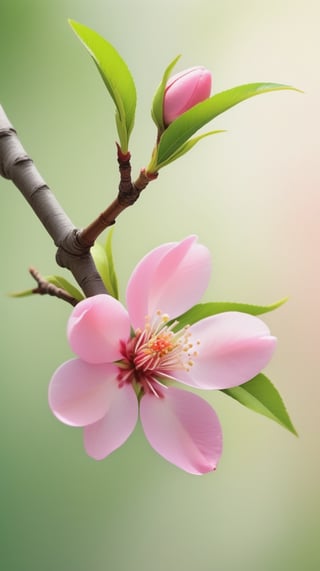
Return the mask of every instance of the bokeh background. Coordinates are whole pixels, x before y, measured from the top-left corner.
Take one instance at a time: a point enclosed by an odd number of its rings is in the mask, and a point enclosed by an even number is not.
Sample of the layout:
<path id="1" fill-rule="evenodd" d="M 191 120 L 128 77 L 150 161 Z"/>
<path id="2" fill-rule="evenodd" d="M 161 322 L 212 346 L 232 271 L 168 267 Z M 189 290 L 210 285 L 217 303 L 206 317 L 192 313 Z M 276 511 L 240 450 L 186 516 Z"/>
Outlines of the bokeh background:
<path id="1" fill-rule="evenodd" d="M 196 233 L 214 254 L 214 273 L 206 299 L 269 303 L 288 295 L 289 303 L 265 319 L 279 339 L 278 351 L 267 371 L 283 396 L 299 434 L 299 440 L 270 421 L 249 411 L 219 392 L 206 395 L 220 416 L 224 432 L 224 453 L 217 472 L 201 477 L 189 476 L 158 457 L 145 441 L 140 426 L 124 446 L 103 462 L 93 462 L 83 452 L 81 431 L 61 425 L 47 409 L 47 386 L 53 370 L 71 355 L 64 333 L 70 307 L 52 298 L 10 299 L 6 293 L 32 286 L 27 270 L 32 263 L 44 274 L 56 272 L 53 243 L 11 182 L 0 179 L 1 429 L 1 542 L 1 568 L 10 571 L 164 571 L 231 571 L 238 569 L 249 571 L 314 571 L 320 569 L 319 540 L 319 204 L 320 9 L 318 0 L 224 0 L 89 0 L 0 0 L 0 99 L 28 152 L 76 225 L 86 225 L 114 198 L 117 182 L 113 105 L 91 60 L 67 24 L 68 16 L 96 29 L 118 48 L 134 75 L 139 96 L 137 118 L 131 148 L 135 172 L 148 162 L 155 134 L 149 112 L 151 98 L 167 63 L 179 52 L 184 55 L 177 69 L 203 64 L 213 71 L 215 92 L 249 81 L 276 81 L 299 86 L 305 93 L 284 92 L 265 95 L 239 105 L 215 121 L 213 128 L 225 128 L 229 132 L 201 143 L 191 154 L 165 169 L 134 207 L 124 213 L 117 221 L 114 246 L 123 297 L 127 278 L 139 258 L 155 245 Z"/>

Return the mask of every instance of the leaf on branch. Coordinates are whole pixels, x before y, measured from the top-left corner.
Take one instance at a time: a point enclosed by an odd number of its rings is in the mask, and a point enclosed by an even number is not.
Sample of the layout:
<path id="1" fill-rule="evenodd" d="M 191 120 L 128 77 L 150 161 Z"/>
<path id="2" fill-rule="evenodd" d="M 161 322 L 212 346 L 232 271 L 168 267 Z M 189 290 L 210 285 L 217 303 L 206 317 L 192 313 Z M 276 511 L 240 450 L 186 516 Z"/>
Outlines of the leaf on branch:
<path id="1" fill-rule="evenodd" d="M 43 279 L 47 282 L 65 291 L 78 301 L 84 300 L 84 297 L 80 290 L 78 289 L 67 280 L 63 277 L 55 275 L 43 276 Z M 18 292 L 14 292 L 9 294 L 10 297 L 16 298 L 20 298 L 30 296 L 34 294 L 36 287 L 28 289 Z"/>
<path id="2" fill-rule="evenodd" d="M 165 161 L 163 163 L 157 164 L 156 169 L 157 171 L 167 165 L 176 160 L 188 152 L 192 148 L 201 140 L 209 136 L 227 132 L 224 130 L 214 130 L 216 131 L 211 131 L 190 139 L 185 143 L 172 155 Z"/>
<path id="3" fill-rule="evenodd" d="M 136 104 L 136 90 L 133 78 L 125 62 L 113 46 L 95 31 L 73 20 L 69 20 L 70 25 L 78 37 L 91 55 L 116 106 L 116 123 L 122 152 L 127 154 L 128 150 L 129 138 L 134 125 Z"/>
<path id="4" fill-rule="evenodd" d="M 33 289 L 27 289 L 17 292 L 12 292 L 8 294 L 10 296 L 8 297 L 16 298 L 20 298 L 30 296 L 34 294 L 34 293 Z"/>
<path id="5" fill-rule="evenodd" d="M 163 102 L 166 85 L 171 72 L 174 67 L 182 55 L 178 55 L 168 66 L 165 71 L 161 82 L 157 89 L 153 99 L 152 106 L 151 114 L 154 121 L 160 132 L 164 131 L 165 127 L 163 119 Z"/>
<path id="6" fill-rule="evenodd" d="M 94 246 L 91 249 L 91 253 L 93 257 L 96 267 L 106 288 L 110 294 L 117 299 L 119 299 L 118 282 L 113 259 L 112 246 L 113 228 L 108 232 L 106 242 L 104 247 L 100 242 L 95 242 Z"/>
<path id="7" fill-rule="evenodd" d="M 236 400 L 243 405 L 250 409 L 275 421 L 295 435 L 298 435 L 292 423 L 282 399 L 279 393 L 272 383 L 264 374 L 260 373 L 256 377 L 240 386 L 229 389 L 225 389 L 221 391 Z"/>
<path id="8" fill-rule="evenodd" d="M 109 278 L 111 286 L 111 291 L 114 298 L 119 299 L 119 292 L 117 275 L 115 269 L 113 254 L 112 246 L 112 242 L 113 238 L 114 228 L 111 228 L 108 232 L 105 245 L 105 249 L 107 258 L 109 273 Z"/>
<path id="9" fill-rule="evenodd" d="M 77 288 L 66 279 L 64 277 L 55 275 L 51 275 L 49 276 L 45 276 L 44 278 L 45 280 L 59 288 L 63 289 L 78 301 L 84 300 L 84 296 L 78 288 Z"/>
<path id="10" fill-rule="evenodd" d="M 231 311 L 236 311 L 250 314 L 255 316 L 270 312 L 282 306 L 288 299 L 284 298 L 274 303 L 266 306 L 234 302 L 210 302 L 198 304 L 177 318 L 178 324 L 174 329 L 181 329 L 187 325 L 191 325 L 204 318 L 221 313 Z"/>
<path id="11" fill-rule="evenodd" d="M 234 106 L 254 96 L 270 92 L 282 90 L 289 90 L 300 91 L 291 86 L 273 83 L 251 83 L 249 84 L 241 85 L 219 93 L 199 103 L 181 115 L 166 128 L 161 137 L 158 148 L 157 164 L 161 164 L 167 161 L 182 147 L 195 132 L 219 115 Z"/>

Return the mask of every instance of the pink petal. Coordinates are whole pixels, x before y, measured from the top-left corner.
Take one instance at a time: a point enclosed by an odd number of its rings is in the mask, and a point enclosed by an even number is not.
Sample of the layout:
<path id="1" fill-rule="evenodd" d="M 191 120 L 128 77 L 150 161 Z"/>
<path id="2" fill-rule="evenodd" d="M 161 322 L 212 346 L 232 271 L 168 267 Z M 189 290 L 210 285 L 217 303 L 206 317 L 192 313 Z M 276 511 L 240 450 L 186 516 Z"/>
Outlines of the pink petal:
<path id="1" fill-rule="evenodd" d="M 210 96 L 212 80 L 211 73 L 203 67 L 199 66 L 185 70 L 171 77 L 166 87 L 164 98 L 163 113 L 164 111 L 164 121 L 167 126 L 183 113 L 198 103 L 206 99 Z"/>
<path id="2" fill-rule="evenodd" d="M 192 335 L 190 341 L 195 343 L 197 339 L 201 342 L 195 347 L 198 352 L 198 356 L 194 358 L 194 363 L 189 373 L 176 371 L 175 376 L 181 381 L 191 386 L 206 389 L 222 389 L 237 386 L 251 379 L 267 365 L 271 358 L 276 345 L 276 338 L 271 336 L 268 328 L 265 323 L 256 317 L 241 312 L 227 312 L 206 318 L 191 326 L 189 331 Z"/>
<path id="3" fill-rule="evenodd" d="M 216 414 L 206 401 L 190 392 L 168 387 L 162 398 L 158 398 L 151 394 L 145 394 L 142 398 L 140 405 L 140 415 L 142 424 L 146 437 L 153 448 L 167 460 L 187 472 L 194 474 L 203 474 L 215 469 L 222 452 L 222 436 L 220 424 Z"/>
<path id="4" fill-rule="evenodd" d="M 66 424 L 74 426 L 83 426 L 95 422 L 104 416 L 108 408 L 108 403 L 115 385 L 117 388 L 116 378 L 118 370 L 114 365 L 107 364 L 103 365 L 95 365 L 89 364 L 78 359 L 74 359 L 66 362 L 57 369 L 52 378 L 49 387 L 49 404 L 51 409 L 57 418 Z"/>
<path id="5" fill-rule="evenodd" d="M 117 360 L 121 358 L 120 347 L 120 340 L 126 341 L 130 335 L 130 324 L 128 314 L 120 302 L 111 296 L 103 294 L 100 294 L 86 299 L 77 304 L 72 313 L 69 319 L 67 332 L 70 345 L 73 351 L 85 361 L 92 363 L 109 363 Z"/>
<path id="6" fill-rule="evenodd" d="M 144 318 L 148 313 L 151 317 L 158 310 L 168 314 L 172 318 L 178 316 L 199 301 L 208 285 L 211 271 L 210 251 L 202 245 L 196 243 L 196 236 L 191 236 L 180 242 L 168 245 L 158 252 L 154 250 L 140 262 L 132 275 L 128 285 L 127 294 L 127 303 L 130 317 L 134 327 L 144 327 Z"/>
<path id="7" fill-rule="evenodd" d="M 105 416 L 97 422 L 84 428 L 84 443 L 87 454 L 97 460 L 101 460 L 123 444 L 131 434 L 136 424 L 138 416 L 138 401 L 132 385 L 126 384 L 119 389 L 115 384 L 109 403 L 109 407 Z"/>
<path id="8" fill-rule="evenodd" d="M 140 327 L 143 328 L 145 324 L 145 318 L 148 313 L 148 295 L 151 287 L 152 279 L 155 270 L 163 256 L 175 246 L 175 243 L 166 243 L 150 251 L 137 265 L 132 273 L 127 286 L 126 297 L 126 303 L 130 317 L 131 322 L 134 328 Z"/>

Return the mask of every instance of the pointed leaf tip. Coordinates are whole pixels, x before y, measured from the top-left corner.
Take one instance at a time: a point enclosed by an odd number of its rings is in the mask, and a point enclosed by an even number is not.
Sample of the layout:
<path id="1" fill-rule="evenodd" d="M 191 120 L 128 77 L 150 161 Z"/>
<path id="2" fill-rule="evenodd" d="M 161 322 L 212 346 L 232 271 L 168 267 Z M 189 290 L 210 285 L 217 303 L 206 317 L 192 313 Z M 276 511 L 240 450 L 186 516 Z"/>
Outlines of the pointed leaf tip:
<path id="1" fill-rule="evenodd" d="M 69 19 L 68 21 L 72 29 L 83 44 L 96 64 L 104 83 L 116 106 L 116 124 L 120 141 L 121 149 L 125 154 L 128 150 L 129 138 L 134 125 L 136 104 L 136 90 L 134 81 L 127 65 L 120 55 L 112 45 L 95 31 L 73 20 Z"/>
<path id="2" fill-rule="evenodd" d="M 189 310 L 177 318 L 178 324 L 175 329 L 180 329 L 187 325 L 191 325 L 207 317 L 221 313 L 231 311 L 235 311 L 245 313 L 256 316 L 270 312 L 282 306 L 289 298 L 283 298 L 278 301 L 269 305 L 258 305 L 236 302 L 210 302 L 198 304 L 194 306 Z"/>
<path id="3" fill-rule="evenodd" d="M 248 408 L 275 421 L 296 436 L 298 436 L 297 432 L 290 418 L 283 401 L 278 391 L 267 377 L 262 372 L 251 380 L 237 387 L 229 389 L 224 389 L 223 392 Z"/>
<path id="4" fill-rule="evenodd" d="M 300 91 L 294 87 L 284 84 L 270 83 L 251 83 L 238 86 L 216 94 L 196 105 L 181 115 L 169 125 L 163 133 L 159 142 L 157 162 L 160 164 L 165 162 L 199 129 L 219 115 L 236 105 L 255 96 L 266 93 L 285 90 Z"/>
<path id="5" fill-rule="evenodd" d="M 50 275 L 48 276 L 44 276 L 45 281 L 54 285 L 59 288 L 63 289 L 78 301 L 80 301 L 85 298 L 82 293 L 72 284 L 68 280 L 61 276 L 55 275 Z M 29 289 L 17 292 L 13 292 L 9 293 L 9 297 L 16 298 L 20 298 L 30 296 L 34 294 L 37 286 L 35 284 L 34 287 Z"/>
<path id="6" fill-rule="evenodd" d="M 29 289 L 17 292 L 9 292 L 7 295 L 12 298 L 20 298 L 29 296 L 33 295 L 33 288 L 31 289 Z"/>
<path id="7" fill-rule="evenodd" d="M 166 85 L 169 78 L 171 72 L 181 57 L 181 55 L 177 55 L 170 63 L 165 70 L 161 82 L 156 91 L 153 99 L 151 113 L 153 120 L 161 133 L 165 129 L 163 118 L 163 102 Z"/>

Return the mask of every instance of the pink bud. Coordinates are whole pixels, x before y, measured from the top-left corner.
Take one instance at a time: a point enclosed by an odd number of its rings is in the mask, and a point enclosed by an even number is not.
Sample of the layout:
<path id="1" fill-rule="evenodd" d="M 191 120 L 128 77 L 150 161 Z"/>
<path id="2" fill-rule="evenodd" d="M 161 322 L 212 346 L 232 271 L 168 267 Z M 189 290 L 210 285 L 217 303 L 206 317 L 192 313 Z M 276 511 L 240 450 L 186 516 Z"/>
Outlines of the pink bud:
<path id="1" fill-rule="evenodd" d="M 164 122 L 167 126 L 176 119 L 183 113 L 209 97 L 211 92 L 212 77 L 210 72 L 205 68 L 201 66 L 187 69 L 171 77 L 167 84 L 165 91 L 163 109 Z"/>

